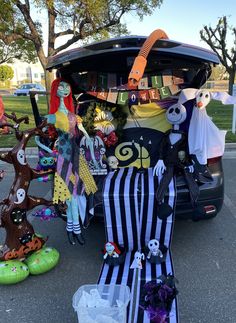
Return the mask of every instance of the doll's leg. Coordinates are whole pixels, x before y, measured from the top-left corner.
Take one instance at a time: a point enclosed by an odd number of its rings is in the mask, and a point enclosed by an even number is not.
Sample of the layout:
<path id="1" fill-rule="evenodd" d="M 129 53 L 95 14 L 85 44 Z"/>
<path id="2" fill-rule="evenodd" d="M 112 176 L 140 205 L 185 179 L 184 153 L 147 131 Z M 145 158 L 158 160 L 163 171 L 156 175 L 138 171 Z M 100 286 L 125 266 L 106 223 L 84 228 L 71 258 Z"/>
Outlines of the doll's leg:
<path id="1" fill-rule="evenodd" d="M 77 196 L 72 196 L 71 204 L 72 212 L 73 227 L 73 231 L 74 235 L 79 243 L 82 245 L 85 243 L 84 239 L 82 235 L 81 229 L 79 221 L 79 212 L 78 205 Z"/>
<path id="2" fill-rule="evenodd" d="M 67 208 L 66 212 L 67 218 L 67 223 L 66 227 L 68 239 L 70 243 L 70 244 L 75 245 L 75 242 L 73 234 L 73 225 L 72 208 L 72 202 L 68 200 L 66 200 Z"/>
<path id="3" fill-rule="evenodd" d="M 164 220 L 169 216 L 170 216 L 173 211 L 173 210 L 168 203 L 165 203 L 164 200 L 165 194 L 172 179 L 174 174 L 174 168 L 169 166 L 164 173 L 163 176 L 160 181 L 157 191 L 156 196 L 158 204 L 158 217 L 163 220 Z"/>
<path id="4" fill-rule="evenodd" d="M 184 171 L 185 179 L 187 183 L 189 190 L 190 195 L 191 203 L 194 208 L 196 207 L 199 195 L 200 194 L 199 187 L 194 178 L 192 173 L 189 172 L 188 168 L 185 168 Z"/>
<path id="5" fill-rule="evenodd" d="M 159 204 L 161 204 L 164 198 L 166 192 L 171 181 L 173 177 L 174 170 L 172 166 L 171 167 L 167 167 L 166 171 L 164 173 L 157 190 L 156 197 Z"/>

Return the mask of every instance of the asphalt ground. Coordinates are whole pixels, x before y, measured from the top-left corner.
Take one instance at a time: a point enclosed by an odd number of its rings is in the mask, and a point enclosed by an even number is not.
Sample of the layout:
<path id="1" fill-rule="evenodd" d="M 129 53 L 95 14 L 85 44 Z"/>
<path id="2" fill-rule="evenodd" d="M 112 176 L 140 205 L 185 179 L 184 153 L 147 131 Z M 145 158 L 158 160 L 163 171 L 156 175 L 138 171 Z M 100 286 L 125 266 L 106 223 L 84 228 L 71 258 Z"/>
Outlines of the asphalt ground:
<path id="1" fill-rule="evenodd" d="M 180 323 L 187 323 L 236 323 L 236 201 L 236 154 L 233 150 L 226 152 L 223 162 L 225 177 L 225 203 L 220 213 L 214 219 L 198 222 L 186 221 L 176 221 L 173 235 L 172 252 L 175 270 L 175 274 L 179 281 L 177 286 L 179 291 L 178 302 Z M 77 316 L 72 307 L 72 296 L 82 284 L 96 283 L 102 263 L 101 249 L 105 241 L 104 226 L 101 221 L 94 220 L 85 232 L 86 246 L 72 246 L 68 243 L 65 232 L 65 222 L 60 219 L 55 219 L 48 222 L 43 221 L 30 215 L 29 219 L 33 224 L 35 231 L 49 237 L 47 245 L 54 247 L 61 253 L 60 262 L 53 270 L 45 274 L 37 276 L 30 276 L 24 281 L 16 285 L 0 286 L 0 323 L 49 323 L 53 322 L 64 323 L 78 323 Z M 0 169 L 6 169 L 6 176 L 0 184 L 0 199 L 6 197 L 13 179 L 13 170 L 9 165 L 0 163 Z M 34 181 L 30 188 L 30 193 L 33 195 L 50 197 L 51 188 L 49 183 L 39 183 Z M 4 242 L 4 230 L 0 230 L 0 244 Z M 31 157 L 30 162 L 36 162 Z"/>

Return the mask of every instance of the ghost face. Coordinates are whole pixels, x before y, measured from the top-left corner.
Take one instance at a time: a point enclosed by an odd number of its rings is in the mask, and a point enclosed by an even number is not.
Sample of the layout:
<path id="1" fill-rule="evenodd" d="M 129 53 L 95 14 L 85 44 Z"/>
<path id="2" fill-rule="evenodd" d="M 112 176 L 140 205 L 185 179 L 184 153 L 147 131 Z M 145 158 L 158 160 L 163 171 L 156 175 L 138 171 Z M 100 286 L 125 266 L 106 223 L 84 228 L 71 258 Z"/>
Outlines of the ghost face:
<path id="1" fill-rule="evenodd" d="M 201 109 L 205 108 L 208 104 L 210 102 L 211 98 L 210 92 L 206 91 L 201 91 L 197 94 L 196 99 L 196 104 L 197 108 Z"/>
<path id="2" fill-rule="evenodd" d="M 71 89 L 70 90 L 70 85 L 67 83 L 62 81 L 61 83 L 60 81 L 57 91 L 57 96 L 60 97 L 65 97 L 69 96 Z"/>
<path id="3" fill-rule="evenodd" d="M 118 160 L 115 156 L 111 156 L 106 160 L 108 160 L 108 164 L 111 170 L 112 169 L 116 169 L 118 168 L 118 164 L 119 164 Z"/>
<path id="4" fill-rule="evenodd" d="M 112 255 L 113 251 L 114 253 L 115 248 L 112 244 L 108 242 L 108 244 L 107 242 L 105 246 L 106 252 L 110 255 Z"/>
<path id="5" fill-rule="evenodd" d="M 20 209 L 21 208 L 16 208 L 12 210 L 11 214 L 11 218 L 12 222 L 16 225 L 20 225 L 26 217 L 26 210 Z"/>
<path id="6" fill-rule="evenodd" d="M 17 158 L 18 162 L 22 165 L 26 165 L 25 151 L 22 149 L 20 149 L 17 153 Z"/>
<path id="7" fill-rule="evenodd" d="M 159 241 L 157 239 L 153 239 L 148 242 L 148 247 L 151 253 L 154 254 L 152 253 L 156 254 L 159 250 Z"/>
<path id="8" fill-rule="evenodd" d="M 132 265 L 134 265 L 131 267 L 136 268 L 142 269 L 142 263 L 141 261 L 145 259 L 145 258 L 144 254 L 139 252 L 140 251 L 136 251 L 134 256 L 134 260 Z"/>
<path id="9" fill-rule="evenodd" d="M 17 190 L 16 195 L 17 201 L 13 202 L 16 204 L 20 204 L 24 201 L 26 194 L 25 190 L 20 188 L 20 189 Z"/>
<path id="10" fill-rule="evenodd" d="M 184 122 L 187 116 L 185 107 L 181 104 L 178 103 L 171 106 L 170 106 L 166 112 L 166 116 L 167 120 L 169 123 L 174 125 L 178 125 Z"/>

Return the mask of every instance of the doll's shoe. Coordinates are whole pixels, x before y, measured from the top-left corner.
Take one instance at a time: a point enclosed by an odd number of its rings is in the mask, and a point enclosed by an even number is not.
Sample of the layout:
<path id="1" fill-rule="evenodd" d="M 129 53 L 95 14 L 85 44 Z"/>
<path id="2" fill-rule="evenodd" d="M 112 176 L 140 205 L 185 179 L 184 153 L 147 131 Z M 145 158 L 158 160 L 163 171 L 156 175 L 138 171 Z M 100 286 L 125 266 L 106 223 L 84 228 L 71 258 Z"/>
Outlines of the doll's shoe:
<path id="1" fill-rule="evenodd" d="M 69 231 L 67 231 L 67 235 L 69 242 L 71 245 L 75 245 L 76 244 L 75 241 L 73 232 Z"/>
<path id="2" fill-rule="evenodd" d="M 82 234 L 83 233 L 77 234 L 73 233 L 74 238 L 76 238 L 76 239 L 80 245 L 84 245 L 85 244 L 85 240 Z"/>
<path id="3" fill-rule="evenodd" d="M 157 215 L 161 220 L 165 220 L 173 213 L 173 209 L 169 206 L 170 205 L 166 203 L 162 203 L 160 204 L 159 204 L 157 208 L 157 213 L 158 211 Z"/>

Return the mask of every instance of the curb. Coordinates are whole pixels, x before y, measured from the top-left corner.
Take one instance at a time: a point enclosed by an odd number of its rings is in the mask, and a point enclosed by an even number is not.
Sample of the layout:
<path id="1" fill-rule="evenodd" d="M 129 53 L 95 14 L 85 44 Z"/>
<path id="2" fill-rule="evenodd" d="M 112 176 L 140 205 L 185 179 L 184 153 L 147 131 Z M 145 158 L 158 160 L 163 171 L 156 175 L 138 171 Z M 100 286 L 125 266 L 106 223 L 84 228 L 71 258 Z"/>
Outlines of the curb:
<path id="1" fill-rule="evenodd" d="M 28 147 L 30 148 L 26 148 L 26 155 L 32 157 L 38 156 L 38 148 L 36 147 Z M 7 152 L 11 150 L 11 148 L 0 148 L 0 153 L 2 153 Z"/>

